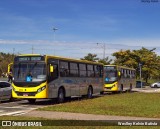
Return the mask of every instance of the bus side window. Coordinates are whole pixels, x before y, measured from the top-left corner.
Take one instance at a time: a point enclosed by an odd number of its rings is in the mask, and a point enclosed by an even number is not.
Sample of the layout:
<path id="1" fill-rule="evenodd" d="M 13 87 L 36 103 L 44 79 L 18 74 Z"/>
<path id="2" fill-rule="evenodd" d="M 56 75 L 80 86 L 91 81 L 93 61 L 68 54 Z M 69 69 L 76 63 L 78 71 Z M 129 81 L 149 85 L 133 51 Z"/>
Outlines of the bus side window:
<path id="1" fill-rule="evenodd" d="M 90 77 L 94 77 L 95 75 L 93 67 L 93 65 L 89 64 L 87 64 L 87 76 Z"/>
<path id="2" fill-rule="evenodd" d="M 123 69 L 121 69 L 121 79 L 123 76 Z"/>
<path id="3" fill-rule="evenodd" d="M 102 66 L 98 65 L 94 65 L 95 75 L 95 77 L 102 77 L 103 75 L 103 70 Z"/>
<path id="4" fill-rule="evenodd" d="M 86 65 L 87 64 L 79 64 L 79 73 L 80 77 L 86 77 L 87 76 Z"/>
<path id="5" fill-rule="evenodd" d="M 61 67 L 60 72 L 61 77 L 67 77 L 69 73 L 68 70 L 69 69 L 62 68 Z"/>
<path id="6" fill-rule="evenodd" d="M 73 77 L 78 77 L 79 76 L 78 69 L 78 63 L 74 62 L 70 62 L 70 76 Z"/>
<path id="7" fill-rule="evenodd" d="M 60 75 L 61 77 L 65 77 L 69 76 L 69 66 L 67 61 L 60 61 Z"/>

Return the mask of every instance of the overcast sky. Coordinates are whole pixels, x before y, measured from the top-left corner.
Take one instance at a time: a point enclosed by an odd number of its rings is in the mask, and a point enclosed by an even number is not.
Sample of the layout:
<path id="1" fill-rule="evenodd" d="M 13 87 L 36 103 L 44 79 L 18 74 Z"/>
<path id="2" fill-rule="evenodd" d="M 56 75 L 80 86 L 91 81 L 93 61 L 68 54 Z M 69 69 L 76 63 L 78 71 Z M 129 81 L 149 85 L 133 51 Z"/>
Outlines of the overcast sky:
<path id="1" fill-rule="evenodd" d="M 0 52 L 19 53 L 25 54 L 26 53 L 32 53 L 47 54 L 78 58 L 84 57 L 88 53 L 94 53 L 101 57 L 103 56 L 104 45 L 106 49 L 105 50 L 106 56 L 110 56 L 113 52 L 118 51 L 121 49 L 140 49 L 141 47 L 145 47 L 149 49 L 156 47 L 156 51 L 160 56 L 160 0 L 156 0 L 153 2 L 150 0 L 0 0 Z M 53 28 L 57 28 L 58 30 L 53 31 Z"/>

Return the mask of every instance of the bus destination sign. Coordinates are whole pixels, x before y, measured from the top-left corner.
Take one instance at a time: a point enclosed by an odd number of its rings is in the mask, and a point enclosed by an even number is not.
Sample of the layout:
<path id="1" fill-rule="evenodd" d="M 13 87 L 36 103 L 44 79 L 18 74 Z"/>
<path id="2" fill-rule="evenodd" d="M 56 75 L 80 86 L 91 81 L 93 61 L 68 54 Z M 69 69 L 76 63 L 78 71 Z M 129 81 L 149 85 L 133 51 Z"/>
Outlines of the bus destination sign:
<path id="1" fill-rule="evenodd" d="M 44 57 L 42 56 L 21 56 L 23 57 L 20 56 L 18 57 L 17 58 L 16 56 L 15 61 L 44 61 Z"/>

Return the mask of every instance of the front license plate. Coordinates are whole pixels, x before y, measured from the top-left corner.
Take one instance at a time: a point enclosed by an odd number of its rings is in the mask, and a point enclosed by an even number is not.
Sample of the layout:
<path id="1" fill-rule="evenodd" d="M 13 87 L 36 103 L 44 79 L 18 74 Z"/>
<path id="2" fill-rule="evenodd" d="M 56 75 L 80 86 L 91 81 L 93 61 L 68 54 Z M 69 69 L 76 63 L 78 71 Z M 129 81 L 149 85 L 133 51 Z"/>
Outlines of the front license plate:
<path id="1" fill-rule="evenodd" d="M 28 94 L 26 93 L 24 93 L 23 96 L 28 96 Z"/>

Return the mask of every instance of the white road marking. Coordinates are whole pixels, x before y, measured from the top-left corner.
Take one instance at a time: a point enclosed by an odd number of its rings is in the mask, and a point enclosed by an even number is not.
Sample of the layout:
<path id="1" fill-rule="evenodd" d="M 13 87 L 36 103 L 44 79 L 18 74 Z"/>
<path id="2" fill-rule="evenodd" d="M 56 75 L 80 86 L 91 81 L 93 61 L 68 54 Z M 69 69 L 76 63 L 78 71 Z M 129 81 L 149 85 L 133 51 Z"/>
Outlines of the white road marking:
<path id="1" fill-rule="evenodd" d="M 13 107 L 5 106 L 0 106 L 0 108 L 4 109 L 5 110 L 0 110 L 0 116 L 8 115 L 15 116 L 21 115 L 26 113 L 32 110 L 38 109 L 35 107 L 29 107 L 29 105 L 19 105 L 17 106 L 11 106 Z M 14 109 L 18 111 L 11 111 L 13 110 L 9 111 L 10 109 Z"/>
<path id="2" fill-rule="evenodd" d="M 45 107 L 45 105 L 31 105 L 24 102 L 26 101 L 16 101 L 14 102 L 4 103 L 0 104 L 0 116 L 9 115 L 13 116 L 17 116 L 28 113 L 29 112 L 33 110 L 37 109 L 41 107 Z"/>
<path id="3" fill-rule="evenodd" d="M 7 115 L 12 115 L 24 113 L 27 111 L 15 111 L 17 112 L 12 112 L 0 114 L 0 116 Z"/>
<path id="4" fill-rule="evenodd" d="M 0 108 L 12 108 L 10 109 L 14 108 L 12 109 L 17 108 L 27 108 L 31 109 L 33 108 L 28 105 L 19 105 L 21 106 L 17 105 L 19 106 L 0 106 Z M 35 109 L 36 108 L 40 108 L 38 106 L 36 107 L 32 107 Z"/>
<path id="5" fill-rule="evenodd" d="M 18 111 L 9 112 L 0 114 L 0 116 L 8 115 L 15 116 L 16 116 L 20 115 L 25 114 L 30 111 L 35 109 L 37 108 L 31 108 L 33 109 L 29 109 Z"/>
<path id="6" fill-rule="evenodd" d="M 0 110 L 0 112 L 4 112 L 4 110 Z"/>
<path id="7" fill-rule="evenodd" d="M 10 107 L 4 106 L 0 106 L 0 108 L 27 108 L 23 106 L 16 106 Z"/>

